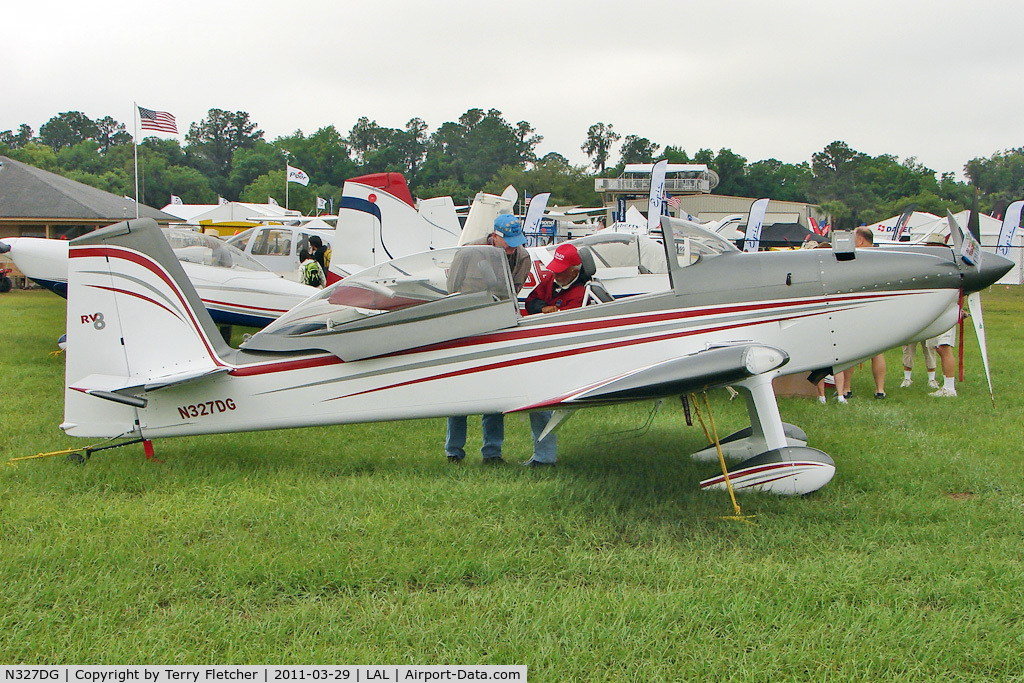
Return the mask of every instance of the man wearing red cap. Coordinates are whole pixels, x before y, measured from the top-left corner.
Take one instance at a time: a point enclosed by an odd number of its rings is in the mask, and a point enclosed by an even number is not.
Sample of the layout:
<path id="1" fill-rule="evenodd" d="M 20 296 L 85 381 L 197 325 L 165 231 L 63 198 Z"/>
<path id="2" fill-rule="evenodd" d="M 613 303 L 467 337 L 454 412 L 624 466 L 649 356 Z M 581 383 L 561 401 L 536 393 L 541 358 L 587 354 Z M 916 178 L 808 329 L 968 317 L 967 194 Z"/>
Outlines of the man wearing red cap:
<path id="1" fill-rule="evenodd" d="M 526 314 L 550 313 L 582 306 L 585 293 L 585 283 L 581 275 L 581 259 L 575 246 L 569 243 L 564 243 L 557 247 L 551 261 L 546 267 L 547 272 L 525 301 Z"/>
<path id="2" fill-rule="evenodd" d="M 525 305 L 527 315 L 541 313 L 551 313 L 583 306 L 586 289 L 586 277 L 582 274 L 582 264 L 577 248 L 569 243 L 564 243 L 556 248 L 554 256 L 546 267 L 547 271 L 542 277 L 540 282 L 527 298 Z M 556 459 L 556 436 L 552 433 L 542 439 L 538 438 L 551 419 L 552 411 L 536 411 L 530 413 L 531 429 L 533 434 L 534 450 L 533 456 L 523 464 L 529 467 L 554 466 Z"/>

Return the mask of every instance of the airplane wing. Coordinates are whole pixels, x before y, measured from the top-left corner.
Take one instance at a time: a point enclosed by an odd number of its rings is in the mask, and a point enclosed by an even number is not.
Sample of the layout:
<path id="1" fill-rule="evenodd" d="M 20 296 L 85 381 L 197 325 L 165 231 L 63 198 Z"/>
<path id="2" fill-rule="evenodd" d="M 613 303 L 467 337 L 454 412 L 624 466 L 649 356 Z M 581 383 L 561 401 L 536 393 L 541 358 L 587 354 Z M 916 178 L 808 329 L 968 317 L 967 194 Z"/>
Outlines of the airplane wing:
<path id="1" fill-rule="evenodd" d="M 541 402 L 516 409 L 509 412 L 561 408 L 576 408 L 594 405 L 661 398 L 693 392 L 737 382 L 781 367 L 789 361 L 789 355 L 781 349 L 751 342 L 741 342 L 734 344 L 713 346 L 696 353 L 667 360 L 585 386 L 571 393 L 551 398 Z"/>

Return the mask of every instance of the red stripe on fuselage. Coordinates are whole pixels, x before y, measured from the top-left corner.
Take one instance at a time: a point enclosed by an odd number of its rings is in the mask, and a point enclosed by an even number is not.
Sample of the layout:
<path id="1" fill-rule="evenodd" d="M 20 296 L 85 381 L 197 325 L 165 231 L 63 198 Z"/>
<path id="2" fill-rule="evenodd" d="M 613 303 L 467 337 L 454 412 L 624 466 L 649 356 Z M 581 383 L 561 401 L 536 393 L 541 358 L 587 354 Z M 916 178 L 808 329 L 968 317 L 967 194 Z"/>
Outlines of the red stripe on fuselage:
<path id="1" fill-rule="evenodd" d="M 609 342 L 581 348 L 573 348 L 561 351 L 535 355 L 508 361 L 502 361 L 460 370 L 383 386 L 325 400 L 335 400 L 437 380 L 514 366 L 618 348 L 691 336 L 703 333 L 715 332 L 775 322 L 784 318 L 775 318 L 762 320 L 742 322 L 708 329 L 686 330 L 641 338 Z M 817 315 L 821 313 L 810 313 L 785 319 L 789 320 Z"/>
<path id="2" fill-rule="evenodd" d="M 576 333 L 609 328 L 706 316 L 707 317 L 762 309 L 769 310 L 773 308 L 857 301 L 869 298 L 905 296 L 908 292 L 879 294 L 853 295 L 830 298 L 821 298 L 706 308 L 655 314 L 637 314 L 593 321 L 558 323 L 481 335 L 400 351 L 389 355 L 393 357 L 435 351 L 486 345 L 561 334 Z M 344 362 L 332 355 L 324 355 L 293 360 L 275 361 L 257 365 L 235 366 L 229 374 L 240 376 L 250 376 L 337 364 Z M 745 322 L 739 326 L 806 317 L 832 311 L 822 310 L 796 316 Z M 709 330 L 697 330 L 689 334 Z"/>

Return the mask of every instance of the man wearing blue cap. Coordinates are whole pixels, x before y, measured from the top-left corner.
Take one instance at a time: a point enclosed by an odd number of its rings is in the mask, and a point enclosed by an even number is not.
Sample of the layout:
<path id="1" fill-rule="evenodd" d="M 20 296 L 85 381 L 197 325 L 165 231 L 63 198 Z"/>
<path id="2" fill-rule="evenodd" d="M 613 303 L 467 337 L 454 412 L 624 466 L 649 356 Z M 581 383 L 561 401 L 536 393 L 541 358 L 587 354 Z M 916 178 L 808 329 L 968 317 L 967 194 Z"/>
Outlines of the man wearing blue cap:
<path id="1" fill-rule="evenodd" d="M 515 293 L 522 289 L 531 269 L 531 258 L 524 246 L 526 242 L 520 221 L 513 214 L 503 213 L 495 218 L 493 232 L 484 239 L 467 243 L 466 246 L 475 246 L 488 245 L 503 249 L 509 262 Z M 504 437 L 504 416 L 500 413 L 483 415 L 482 420 L 483 444 L 481 451 L 484 464 L 499 464 L 505 462 L 502 458 L 502 448 Z M 467 433 L 467 416 L 448 417 L 445 448 L 449 463 L 460 463 L 465 457 L 465 445 Z"/>

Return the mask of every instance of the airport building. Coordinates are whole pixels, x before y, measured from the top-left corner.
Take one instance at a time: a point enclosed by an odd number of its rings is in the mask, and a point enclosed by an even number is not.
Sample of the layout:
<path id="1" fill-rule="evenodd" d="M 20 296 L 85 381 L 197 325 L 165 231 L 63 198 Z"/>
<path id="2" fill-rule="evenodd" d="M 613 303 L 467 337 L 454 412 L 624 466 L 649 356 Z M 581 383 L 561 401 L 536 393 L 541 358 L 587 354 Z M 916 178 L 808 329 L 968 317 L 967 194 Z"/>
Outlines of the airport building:
<path id="1" fill-rule="evenodd" d="M 746 215 L 756 198 L 750 198 L 711 194 L 720 181 L 718 175 L 704 164 L 668 164 L 666 171 L 665 192 L 669 199 L 668 210 L 672 216 L 704 222 L 719 220 L 732 215 Z M 627 164 L 621 176 L 614 178 L 595 178 L 595 191 L 599 193 L 607 210 L 606 222 L 610 225 L 632 205 L 645 214 L 648 210 L 648 202 L 653 164 Z M 765 225 L 780 223 L 798 224 L 805 228 L 811 229 L 811 217 L 820 222 L 825 216 L 812 204 L 771 199 L 764 221 Z"/>
<path id="2" fill-rule="evenodd" d="M 0 237 L 30 237 L 72 239 L 84 233 L 124 220 L 136 218 L 136 205 L 134 201 L 0 155 Z M 180 219 L 148 206 L 139 205 L 138 216 L 153 218 L 163 226 Z"/>

